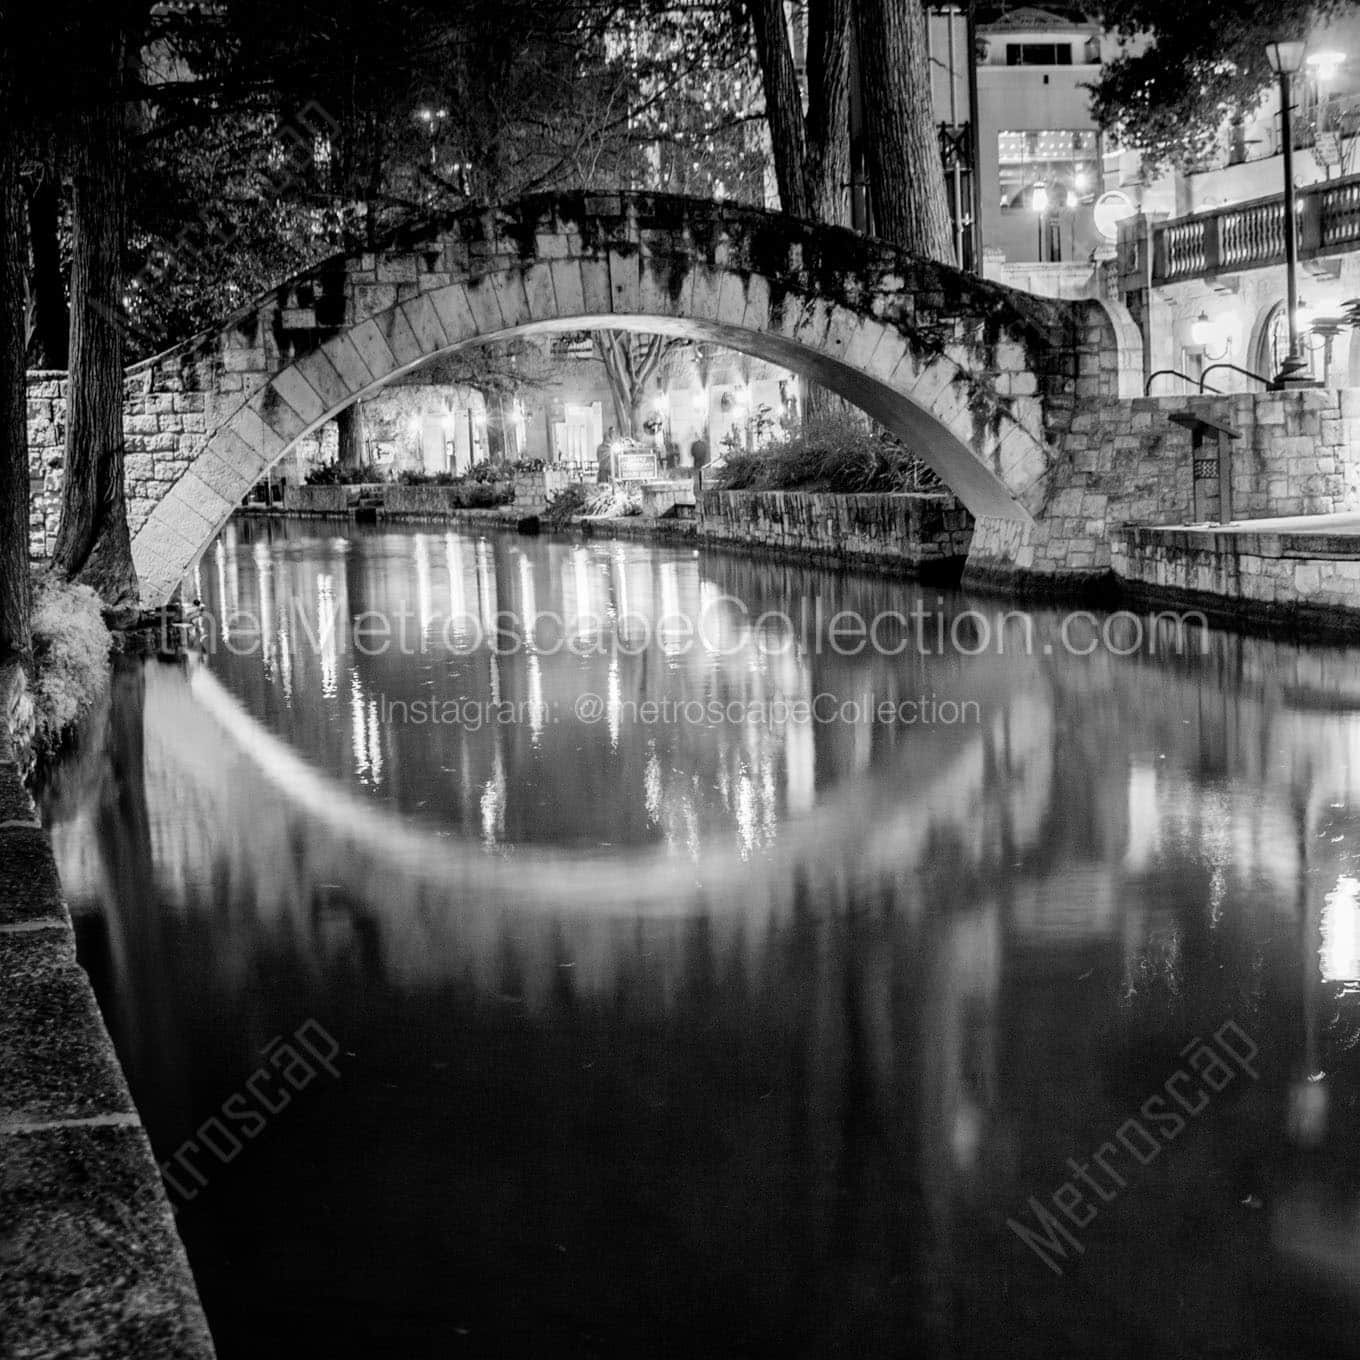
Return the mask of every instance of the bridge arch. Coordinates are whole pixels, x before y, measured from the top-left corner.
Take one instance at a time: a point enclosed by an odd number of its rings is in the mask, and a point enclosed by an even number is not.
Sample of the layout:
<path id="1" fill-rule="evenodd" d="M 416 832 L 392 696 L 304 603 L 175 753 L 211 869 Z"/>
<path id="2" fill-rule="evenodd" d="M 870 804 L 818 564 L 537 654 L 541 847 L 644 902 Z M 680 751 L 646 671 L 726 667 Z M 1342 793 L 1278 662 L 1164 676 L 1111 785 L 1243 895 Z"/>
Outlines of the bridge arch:
<path id="1" fill-rule="evenodd" d="M 132 371 L 131 410 L 153 406 L 158 448 L 150 481 L 128 480 L 134 555 L 146 604 L 166 600 L 253 484 L 297 442 L 351 404 L 443 353 L 505 338 L 591 328 L 640 330 L 715 341 L 805 374 L 869 412 L 928 462 L 974 514 L 1029 523 L 1047 502 L 1055 445 L 1079 396 L 1115 395 L 1110 321 L 1098 303 L 1066 302 L 1018 293 L 844 230 L 750 209 L 657 195 L 576 194 L 535 197 L 507 207 L 473 209 L 396 234 L 381 250 L 336 257 L 283 284 L 215 330 Z"/>

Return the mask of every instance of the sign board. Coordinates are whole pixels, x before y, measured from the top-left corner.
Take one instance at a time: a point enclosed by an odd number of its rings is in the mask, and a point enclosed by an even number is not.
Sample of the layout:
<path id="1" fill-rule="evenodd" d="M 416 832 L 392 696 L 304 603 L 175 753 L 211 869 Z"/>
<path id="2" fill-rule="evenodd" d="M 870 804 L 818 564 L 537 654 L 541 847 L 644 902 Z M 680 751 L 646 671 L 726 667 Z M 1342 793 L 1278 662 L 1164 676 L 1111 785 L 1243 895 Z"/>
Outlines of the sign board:
<path id="1" fill-rule="evenodd" d="M 614 456 L 614 479 L 621 482 L 655 480 L 658 475 L 658 462 L 655 452 L 630 452 L 618 452 Z"/>

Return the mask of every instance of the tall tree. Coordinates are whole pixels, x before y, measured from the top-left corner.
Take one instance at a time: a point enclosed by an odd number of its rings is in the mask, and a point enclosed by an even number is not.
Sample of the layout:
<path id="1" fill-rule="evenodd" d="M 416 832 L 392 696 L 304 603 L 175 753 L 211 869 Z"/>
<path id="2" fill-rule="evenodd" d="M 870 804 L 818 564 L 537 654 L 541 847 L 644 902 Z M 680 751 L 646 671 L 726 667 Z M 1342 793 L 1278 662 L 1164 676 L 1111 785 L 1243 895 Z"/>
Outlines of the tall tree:
<path id="1" fill-rule="evenodd" d="M 1104 66 L 1093 86 L 1092 108 L 1098 122 L 1126 148 L 1140 152 L 1148 169 L 1194 164 L 1212 151 L 1226 117 L 1254 109 L 1274 82 L 1265 50 L 1270 41 L 1302 36 L 1318 21 L 1354 8 L 1353 0 L 1104 0 L 1093 8 L 1102 22 L 1122 37 L 1140 41 Z"/>
<path id="2" fill-rule="evenodd" d="M 70 366 L 61 515 L 53 556 L 54 570 L 94 587 L 112 616 L 135 614 L 138 592 L 127 523 L 124 486 L 123 376 L 123 259 L 127 125 L 126 74 L 137 29 L 135 7 L 116 1 L 81 9 L 72 65 L 76 108 L 72 171 L 72 248 Z"/>
<path id="3" fill-rule="evenodd" d="M 856 52 L 862 77 L 866 132 L 867 167 L 874 233 L 918 255 L 941 261 L 953 261 L 950 219 L 933 104 L 925 8 L 918 0 L 854 0 Z"/>
<path id="4" fill-rule="evenodd" d="M 19 118 L 12 25 L 17 22 L 9 3 L 0 5 L 0 680 L 15 661 L 26 667 L 31 657 L 28 540 L 29 481 L 26 429 L 25 296 L 26 235 L 24 210 L 19 178 L 19 151 L 15 131 Z M 0 691 L 0 704 L 9 697 Z M 0 706 L 0 722 L 6 716 Z"/>
<path id="5" fill-rule="evenodd" d="M 796 28 L 790 25 L 783 0 L 744 0 L 761 75 L 776 180 L 782 209 L 789 214 L 843 225 L 848 205 L 849 138 L 849 56 L 851 0 L 809 0 L 794 13 Z M 805 102 L 793 46 L 797 39 L 807 44 L 807 89 Z"/>
<path id="6" fill-rule="evenodd" d="M 657 376 L 663 358 L 671 351 L 689 342 L 681 339 L 654 334 L 644 335 L 618 331 L 593 331 L 591 336 L 596 352 L 604 367 L 611 395 L 618 434 L 628 438 L 639 438 L 643 431 L 647 385 Z"/>

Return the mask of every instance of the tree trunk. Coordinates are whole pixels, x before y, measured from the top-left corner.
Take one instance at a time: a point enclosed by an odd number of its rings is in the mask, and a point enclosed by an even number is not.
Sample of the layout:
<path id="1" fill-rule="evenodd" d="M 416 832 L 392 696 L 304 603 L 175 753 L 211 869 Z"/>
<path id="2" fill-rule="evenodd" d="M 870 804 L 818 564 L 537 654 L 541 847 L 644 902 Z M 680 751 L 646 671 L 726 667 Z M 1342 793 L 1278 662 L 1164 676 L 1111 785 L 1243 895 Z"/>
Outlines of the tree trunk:
<path id="1" fill-rule="evenodd" d="M 341 468 L 359 468 L 364 462 L 364 444 L 362 403 L 356 400 L 340 412 L 336 418 L 338 438 L 338 463 Z"/>
<path id="2" fill-rule="evenodd" d="M 623 438 L 633 438 L 633 411 L 631 367 L 627 350 L 632 338 L 613 332 L 602 331 L 591 333 L 597 353 L 604 367 L 615 416 L 615 432 Z"/>
<path id="3" fill-rule="evenodd" d="M 845 225 L 848 219 L 850 158 L 849 153 L 849 67 L 852 0 L 810 0 L 808 7 L 808 105 L 806 127 L 807 156 L 806 176 L 812 216 L 831 225 Z"/>
<path id="4" fill-rule="evenodd" d="M 0 50 L 0 164 L 0 676 L 15 660 L 26 668 L 30 662 L 29 476 L 26 432 L 25 291 L 26 248 L 23 207 L 14 141 L 7 53 Z M 5 721 L 5 709 L 0 705 L 0 724 Z M 0 691 L 1 705 L 7 696 Z"/>
<path id="5" fill-rule="evenodd" d="M 134 614 L 139 594 L 132 560 L 124 492 L 122 250 L 125 203 L 125 112 L 121 96 L 124 36 L 119 23 L 90 17 L 91 63 L 105 81 L 90 81 L 78 118 L 73 172 L 70 373 L 61 516 L 54 553 L 54 567 L 65 576 L 92 586 L 115 618 Z"/>
<path id="6" fill-rule="evenodd" d="M 953 261 L 950 219 L 932 100 L 925 8 L 915 0 L 855 0 L 855 35 L 863 85 L 867 162 L 875 234 L 916 254 L 941 261 Z"/>
<path id="7" fill-rule="evenodd" d="M 49 166 L 30 182 L 27 193 L 28 234 L 31 257 L 28 358 L 31 367 L 64 371 L 68 366 L 69 314 L 59 236 L 61 193 L 58 175 Z"/>
<path id="8" fill-rule="evenodd" d="M 810 217 L 812 209 L 806 178 L 806 133 L 801 92 L 796 68 L 789 45 L 783 0 L 745 0 L 746 10 L 751 22 L 758 63 L 761 69 L 767 121 L 770 133 L 776 180 L 783 211 L 797 217 Z"/>

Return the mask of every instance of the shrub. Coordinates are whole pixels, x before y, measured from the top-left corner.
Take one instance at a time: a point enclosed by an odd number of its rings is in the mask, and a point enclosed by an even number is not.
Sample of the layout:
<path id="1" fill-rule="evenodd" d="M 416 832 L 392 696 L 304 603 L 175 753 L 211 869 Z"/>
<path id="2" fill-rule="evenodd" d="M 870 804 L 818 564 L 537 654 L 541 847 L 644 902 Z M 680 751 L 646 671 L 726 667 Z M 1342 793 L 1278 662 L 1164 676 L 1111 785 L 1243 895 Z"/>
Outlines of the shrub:
<path id="1" fill-rule="evenodd" d="M 788 438 L 772 442 L 755 452 L 733 452 L 715 474 L 727 490 L 808 490 L 843 494 L 886 493 L 929 488 L 933 476 L 894 436 L 871 430 L 855 417 L 839 414 L 812 420 Z"/>
<path id="2" fill-rule="evenodd" d="M 465 482 L 476 483 L 491 483 L 505 480 L 508 474 L 508 469 L 502 464 L 487 461 L 473 465 L 463 476 L 461 480 Z"/>
<path id="3" fill-rule="evenodd" d="M 513 498 L 513 487 L 506 483 L 485 481 L 469 481 L 459 485 L 458 503 L 465 508 L 487 508 L 509 503 Z"/>
<path id="4" fill-rule="evenodd" d="M 627 484 L 616 484 L 599 487 L 594 493 L 588 493 L 584 513 L 591 516 L 614 518 L 640 515 L 642 509 L 640 492 Z"/>
<path id="5" fill-rule="evenodd" d="M 363 464 L 353 467 L 342 467 L 337 463 L 330 463 L 313 468 L 305 476 L 305 486 L 327 486 L 381 483 L 387 479 L 385 475 L 375 464 Z"/>
<path id="6" fill-rule="evenodd" d="M 586 513 L 589 495 L 585 487 L 579 484 L 570 484 L 548 502 L 540 518 L 543 522 L 551 527 L 562 528 L 567 526 L 572 519 Z"/>
<path id="7" fill-rule="evenodd" d="M 399 485 L 417 487 L 448 487 L 457 489 L 450 502 L 457 508 L 485 508 L 506 503 L 513 499 L 513 486 L 504 477 L 504 469 L 499 465 L 479 465 L 463 475 L 450 472 L 424 473 L 404 470 L 397 478 Z M 491 475 L 478 470 L 489 466 L 492 470 Z"/>
<path id="8" fill-rule="evenodd" d="M 100 598 L 90 587 L 67 582 L 49 574 L 35 579 L 32 621 L 34 668 L 35 749 L 41 753 L 56 749 L 74 723 L 88 711 L 107 685 L 111 636 L 104 623 Z"/>
<path id="9" fill-rule="evenodd" d="M 398 474 L 397 481 L 398 485 L 415 487 L 426 486 L 449 486 L 458 484 L 460 480 L 459 475 L 446 471 L 434 473 L 425 473 L 412 470 L 404 470 Z"/>

